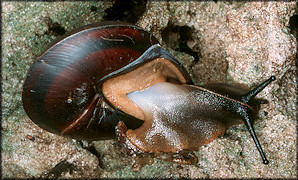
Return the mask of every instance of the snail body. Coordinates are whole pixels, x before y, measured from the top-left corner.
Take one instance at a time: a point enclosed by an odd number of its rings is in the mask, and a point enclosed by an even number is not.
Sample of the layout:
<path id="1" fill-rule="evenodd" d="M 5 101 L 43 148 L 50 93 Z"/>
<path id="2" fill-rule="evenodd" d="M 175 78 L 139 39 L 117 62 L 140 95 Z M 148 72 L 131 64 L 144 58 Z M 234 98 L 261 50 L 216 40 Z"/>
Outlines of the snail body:
<path id="1" fill-rule="evenodd" d="M 273 76 L 252 90 L 235 85 L 221 84 L 208 84 L 204 86 L 194 86 L 188 73 L 178 60 L 160 46 L 156 38 L 149 33 L 137 26 L 121 22 L 104 22 L 86 26 L 68 33 L 55 43 L 35 61 L 29 71 L 24 83 L 22 97 L 24 109 L 30 119 L 44 129 L 57 134 L 77 139 L 96 140 L 116 138 L 122 142 L 130 153 L 156 153 L 155 157 L 165 160 L 187 164 L 195 164 L 197 160 L 187 160 L 171 156 L 165 158 L 164 153 L 184 152 L 197 150 L 202 145 L 210 142 L 232 125 L 244 123 L 248 128 L 266 165 L 268 163 L 254 131 L 252 124 L 263 101 L 254 98 L 259 92 L 275 79 Z"/>

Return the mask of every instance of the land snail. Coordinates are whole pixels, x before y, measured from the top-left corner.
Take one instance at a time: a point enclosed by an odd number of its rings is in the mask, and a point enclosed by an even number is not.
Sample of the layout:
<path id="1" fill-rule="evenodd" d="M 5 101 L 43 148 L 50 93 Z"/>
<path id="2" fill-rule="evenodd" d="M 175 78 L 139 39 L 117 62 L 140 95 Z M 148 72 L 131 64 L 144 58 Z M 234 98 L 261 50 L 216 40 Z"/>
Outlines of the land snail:
<path id="1" fill-rule="evenodd" d="M 185 164 L 196 164 L 198 160 L 194 153 L 199 147 L 212 141 L 218 136 L 223 134 L 231 126 L 243 123 L 247 126 L 265 165 L 269 162 L 266 158 L 252 125 L 256 117 L 261 104 L 266 104 L 266 101 L 254 97 L 276 78 L 272 76 L 251 90 L 242 86 L 220 83 L 212 83 L 201 86 L 194 85 L 188 73 L 178 60 L 160 46 L 156 38 L 149 33 L 137 26 L 127 23 L 115 21 L 116 22 L 104 22 L 88 25 L 70 32 L 58 40 L 35 61 L 30 69 L 24 82 L 22 96 L 24 110 L 32 121 L 47 131 L 76 139 L 89 140 L 99 140 L 117 138 L 125 147 L 130 154 L 135 154 L 140 163 L 134 165 L 134 169 L 140 169 L 146 163 L 141 160 L 155 158 Z"/>

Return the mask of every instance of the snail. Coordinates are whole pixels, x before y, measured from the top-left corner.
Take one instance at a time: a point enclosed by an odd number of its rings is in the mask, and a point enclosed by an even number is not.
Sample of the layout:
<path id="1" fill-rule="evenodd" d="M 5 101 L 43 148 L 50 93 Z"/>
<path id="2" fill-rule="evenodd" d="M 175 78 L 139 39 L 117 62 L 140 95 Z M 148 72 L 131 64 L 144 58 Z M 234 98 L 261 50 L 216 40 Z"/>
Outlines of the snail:
<path id="1" fill-rule="evenodd" d="M 24 110 L 31 120 L 42 128 L 50 132 L 76 139 L 91 140 L 100 140 L 116 138 L 122 143 L 130 154 L 135 154 L 140 161 L 134 164 L 134 169 L 138 170 L 148 161 L 152 163 L 151 159 L 155 158 L 185 164 L 197 164 L 197 158 L 194 153 L 199 147 L 212 141 L 220 135 L 225 133 L 226 129 L 233 125 L 244 123 L 247 127 L 265 164 L 269 162 L 265 156 L 254 130 L 253 125 L 261 104 L 269 103 L 265 100 L 255 99 L 256 95 L 275 79 L 274 75 L 251 90 L 242 86 L 220 83 L 212 83 L 201 86 L 195 85 L 185 68 L 167 51 L 162 48 L 157 40 L 153 35 L 139 27 L 128 23 L 115 21 L 95 23 L 72 31 L 58 40 L 35 61 L 29 71 L 23 85 L 22 98 Z"/>

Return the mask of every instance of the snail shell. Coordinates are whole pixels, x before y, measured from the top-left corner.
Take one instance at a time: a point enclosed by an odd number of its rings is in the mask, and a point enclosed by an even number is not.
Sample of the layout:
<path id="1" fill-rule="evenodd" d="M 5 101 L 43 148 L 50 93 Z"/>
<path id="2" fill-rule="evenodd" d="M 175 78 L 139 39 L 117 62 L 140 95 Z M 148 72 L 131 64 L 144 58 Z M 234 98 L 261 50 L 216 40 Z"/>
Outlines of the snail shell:
<path id="1" fill-rule="evenodd" d="M 161 64 L 165 61 L 172 66 L 173 71 L 180 71 L 180 80 L 188 83 L 192 82 L 188 74 L 182 65 L 171 55 L 160 47 L 156 38 L 146 31 L 137 26 L 122 22 L 103 22 L 92 24 L 75 30 L 63 36 L 41 55 L 33 64 L 28 73 L 24 83 L 22 95 L 23 106 L 28 116 L 37 124 L 41 127 L 51 132 L 73 138 L 90 140 L 105 139 L 113 138 L 115 136 L 114 129 L 118 121 L 121 120 L 125 122 L 129 128 L 137 128 L 144 122 L 124 112 L 110 103 L 103 94 L 102 87 L 105 81 L 112 78 L 131 71 L 158 58 Z"/>

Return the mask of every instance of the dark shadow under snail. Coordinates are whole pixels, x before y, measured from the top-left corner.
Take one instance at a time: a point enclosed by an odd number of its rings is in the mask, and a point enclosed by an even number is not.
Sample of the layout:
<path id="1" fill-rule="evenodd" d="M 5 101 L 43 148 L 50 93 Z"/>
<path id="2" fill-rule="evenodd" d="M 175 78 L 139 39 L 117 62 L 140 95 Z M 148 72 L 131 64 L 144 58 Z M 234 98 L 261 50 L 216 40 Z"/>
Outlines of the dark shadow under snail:
<path id="1" fill-rule="evenodd" d="M 116 138 L 123 143 L 130 154 L 137 154 L 138 160 L 134 165 L 134 170 L 139 170 L 144 164 L 152 162 L 152 157 L 184 164 L 197 164 L 197 157 L 190 151 L 195 151 L 201 146 L 208 143 L 226 131 L 230 126 L 245 123 L 265 164 L 268 163 L 252 126 L 261 104 L 268 103 L 264 100 L 256 99 L 255 96 L 274 80 L 274 75 L 252 90 L 239 85 L 216 83 L 199 86 L 194 85 L 189 75 L 183 66 L 170 54 L 160 47 L 156 38 L 139 27 L 124 22 L 103 22 L 86 26 L 68 33 L 55 43 L 34 62 L 26 78 L 23 88 L 23 106 L 28 116 L 41 127 L 53 133 L 77 139 L 96 140 Z"/>

